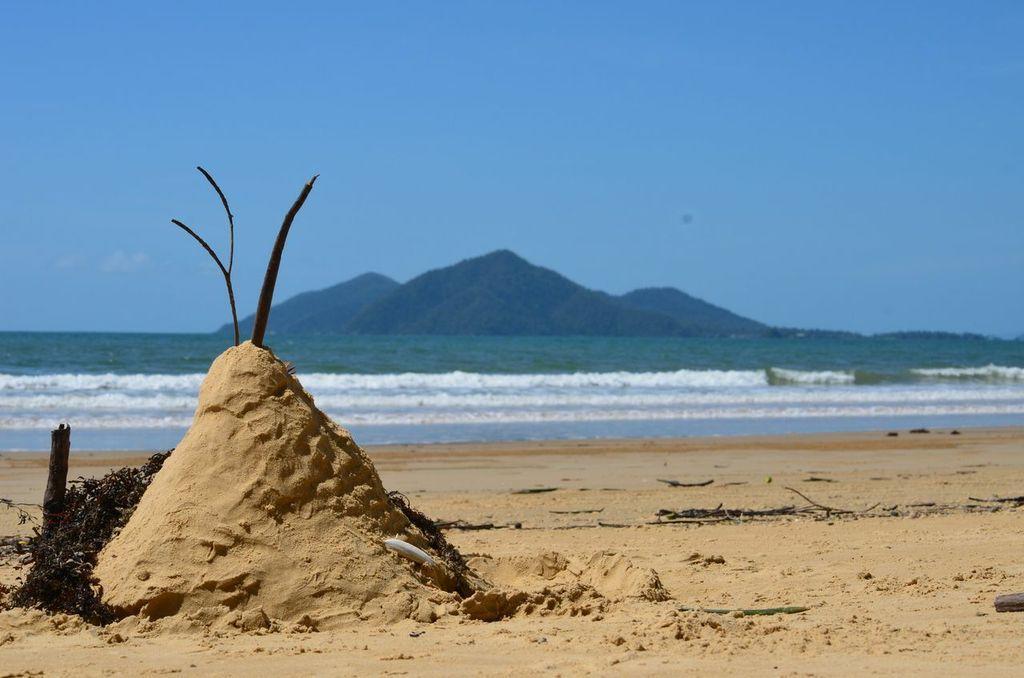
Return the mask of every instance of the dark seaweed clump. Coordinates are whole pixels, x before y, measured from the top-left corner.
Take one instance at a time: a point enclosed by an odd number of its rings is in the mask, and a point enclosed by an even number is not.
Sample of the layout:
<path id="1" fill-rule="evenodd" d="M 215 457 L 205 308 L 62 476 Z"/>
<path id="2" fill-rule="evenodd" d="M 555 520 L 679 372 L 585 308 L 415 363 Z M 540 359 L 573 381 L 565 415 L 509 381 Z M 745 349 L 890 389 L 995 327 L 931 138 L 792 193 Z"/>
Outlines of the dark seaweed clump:
<path id="1" fill-rule="evenodd" d="M 411 506 L 407 497 L 397 491 L 392 491 L 388 493 L 389 499 L 402 511 L 409 521 L 421 531 L 426 538 L 430 546 L 455 576 L 456 590 L 460 596 L 468 597 L 475 593 L 476 588 L 471 582 L 472 573 L 461 553 L 448 541 L 433 520 Z"/>
<path id="2" fill-rule="evenodd" d="M 15 607 L 34 607 L 57 613 L 77 614 L 94 624 L 106 624 L 116 620 L 115 612 L 101 600 L 102 590 L 93 582 L 92 573 L 99 552 L 127 522 L 150 483 L 171 452 L 155 454 L 141 467 L 125 467 L 111 472 L 100 478 L 79 478 L 69 484 L 62 512 L 51 525 L 36 533 L 28 545 L 33 564 L 20 587 L 15 588 L 9 599 L 9 604 Z"/>

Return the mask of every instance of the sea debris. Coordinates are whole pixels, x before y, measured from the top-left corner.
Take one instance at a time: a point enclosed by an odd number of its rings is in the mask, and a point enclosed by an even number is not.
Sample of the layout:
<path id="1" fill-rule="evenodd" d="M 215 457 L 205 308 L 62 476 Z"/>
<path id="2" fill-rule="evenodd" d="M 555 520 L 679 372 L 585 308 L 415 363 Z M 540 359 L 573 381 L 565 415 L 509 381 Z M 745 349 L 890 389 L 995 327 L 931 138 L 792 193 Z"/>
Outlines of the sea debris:
<path id="1" fill-rule="evenodd" d="M 10 499 L 0 497 L 0 507 L 15 511 L 18 517 L 18 524 L 23 525 L 29 523 L 38 524 L 38 519 L 27 509 L 36 509 L 41 513 L 42 507 L 37 504 L 19 502 L 15 502 Z"/>
<path id="2" fill-rule="evenodd" d="M 462 555 L 445 537 L 438 523 L 416 509 L 412 507 L 407 497 L 399 491 L 389 491 L 388 498 L 425 537 L 430 547 L 450 572 L 454 575 L 456 590 L 462 597 L 472 595 L 478 583 L 473 581 L 475 578 Z"/>
<path id="3" fill-rule="evenodd" d="M 400 539 L 392 538 L 384 541 L 383 543 L 386 548 L 413 562 L 430 567 L 434 567 L 437 563 L 431 556 L 419 548 Z"/>
<path id="4" fill-rule="evenodd" d="M 723 615 L 728 614 L 737 614 L 740 616 L 764 616 L 780 614 L 796 614 L 805 612 L 810 610 L 810 607 L 796 606 L 790 606 L 766 608 L 707 608 L 683 606 L 676 609 L 680 611 L 692 611 Z"/>
<path id="5" fill-rule="evenodd" d="M 142 467 L 125 467 L 111 472 L 100 478 L 78 478 L 70 483 L 64 498 L 62 513 L 46 528 L 31 538 L 28 548 L 33 564 L 20 587 L 15 589 L 9 599 L 11 605 L 19 607 L 33 607 L 56 613 L 78 614 L 89 622 L 108 623 L 116 618 L 114 612 L 100 600 L 99 592 L 91 580 L 97 555 L 118 530 L 126 524 L 154 476 L 171 453 L 154 454 Z"/>
<path id="6" fill-rule="evenodd" d="M 682 482 L 677 480 L 667 479 L 659 479 L 657 481 L 668 485 L 672 487 L 701 487 L 708 486 L 715 482 L 713 478 L 705 481 L 693 482 Z"/>
<path id="7" fill-rule="evenodd" d="M 1001 497 L 985 498 L 969 497 L 969 500 L 977 502 L 988 503 L 997 503 L 1012 504 L 1016 506 L 1024 505 L 1024 496 L 1016 496 L 1012 497 Z"/>

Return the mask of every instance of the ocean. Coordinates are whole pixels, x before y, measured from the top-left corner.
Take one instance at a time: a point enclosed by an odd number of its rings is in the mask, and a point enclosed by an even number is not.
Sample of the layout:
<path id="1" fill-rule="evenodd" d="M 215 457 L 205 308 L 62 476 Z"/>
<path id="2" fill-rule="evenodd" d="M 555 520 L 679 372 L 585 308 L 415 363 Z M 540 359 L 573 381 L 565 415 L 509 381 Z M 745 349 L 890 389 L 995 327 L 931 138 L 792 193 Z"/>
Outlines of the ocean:
<path id="1" fill-rule="evenodd" d="M 321 408 L 366 444 L 652 436 L 720 435 L 1024 424 L 1024 341 L 946 339 L 704 339 L 555 337 L 270 337 L 268 343 L 281 358 L 294 362 L 297 375 Z M 224 336 L 180 334 L 0 333 L 0 450 L 48 450 L 48 431 L 61 421 L 72 424 L 75 450 L 166 449 L 174 446 L 191 421 L 201 380 L 213 358 L 228 346 Z"/>

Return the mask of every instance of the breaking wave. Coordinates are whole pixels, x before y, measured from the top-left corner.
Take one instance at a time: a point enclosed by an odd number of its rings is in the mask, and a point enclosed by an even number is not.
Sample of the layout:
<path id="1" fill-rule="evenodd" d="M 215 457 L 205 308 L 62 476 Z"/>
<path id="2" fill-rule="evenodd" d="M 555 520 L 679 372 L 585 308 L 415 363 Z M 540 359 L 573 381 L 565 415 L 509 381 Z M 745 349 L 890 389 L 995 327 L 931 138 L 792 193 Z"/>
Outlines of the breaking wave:
<path id="1" fill-rule="evenodd" d="M 804 370 L 775 367 L 753 370 L 692 370 L 637 372 L 621 371 L 562 373 L 496 374 L 469 372 L 365 374 L 318 373 L 300 374 L 301 381 L 323 409 L 343 425 L 496 424 L 514 423 L 744 419 L 778 419 L 952 415 L 1024 415 L 1024 368 L 988 365 L 980 367 L 920 368 L 887 375 L 846 369 Z M 111 429 L 183 429 L 190 424 L 203 374 L 68 374 L 28 375 L 0 374 L 0 429 L 49 429 L 60 419 L 80 428 Z"/>
<path id="2" fill-rule="evenodd" d="M 1024 382 L 1024 368 L 1018 367 L 1012 367 L 991 364 L 981 367 L 922 368 L 910 370 L 914 374 L 931 379 L 944 380 L 976 381 L 1011 382 Z"/>

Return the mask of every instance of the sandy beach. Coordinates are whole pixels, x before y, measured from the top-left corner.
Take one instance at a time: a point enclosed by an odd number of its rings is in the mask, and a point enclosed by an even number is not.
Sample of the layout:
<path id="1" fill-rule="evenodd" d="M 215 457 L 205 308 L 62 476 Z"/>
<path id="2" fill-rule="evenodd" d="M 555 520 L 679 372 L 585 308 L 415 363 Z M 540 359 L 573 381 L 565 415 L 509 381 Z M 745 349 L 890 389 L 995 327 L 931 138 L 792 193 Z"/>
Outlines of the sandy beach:
<path id="1" fill-rule="evenodd" d="M 0 676 L 190 673 L 227 676 L 267 671 L 277 675 L 420 674 L 577 674 L 609 672 L 668 675 L 681 673 L 803 675 L 898 674 L 1010 675 L 1020 672 L 1019 614 L 996 614 L 992 601 L 997 594 L 1024 590 L 1024 511 L 969 499 L 1020 495 L 1024 486 L 1024 429 L 1004 428 L 889 435 L 884 432 L 763 437 L 609 440 L 376 447 L 367 449 L 388 490 L 403 491 L 417 508 L 438 520 L 495 526 L 491 529 L 446 531 L 461 552 L 518 562 L 519 585 L 543 570 L 544 554 L 556 552 L 573 561 L 585 561 L 598 552 L 617 552 L 638 568 L 653 568 L 671 599 L 657 602 L 625 597 L 571 613 L 529 614 L 489 623 L 451 615 L 433 623 L 407 622 L 305 633 L 289 630 L 181 632 L 125 621 L 103 630 L 73 618 L 16 610 L 0 614 Z M 806 501 L 788 487 L 819 504 L 857 514 L 787 516 L 656 525 L 659 510 L 802 507 Z M 46 454 L 4 453 L 0 455 L 0 496 L 17 502 L 38 503 L 45 482 Z M 145 453 L 72 453 L 71 477 L 100 475 L 111 468 L 145 461 Z M 757 608 L 807 606 L 801 614 L 739 617 L 678 608 Z M 0 510 L 0 535 L 28 534 L 12 510 Z M 18 555 L 0 556 L 0 582 L 11 584 L 19 575 Z M 695 487 L 671 487 L 660 480 L 712 484 Z"/>

